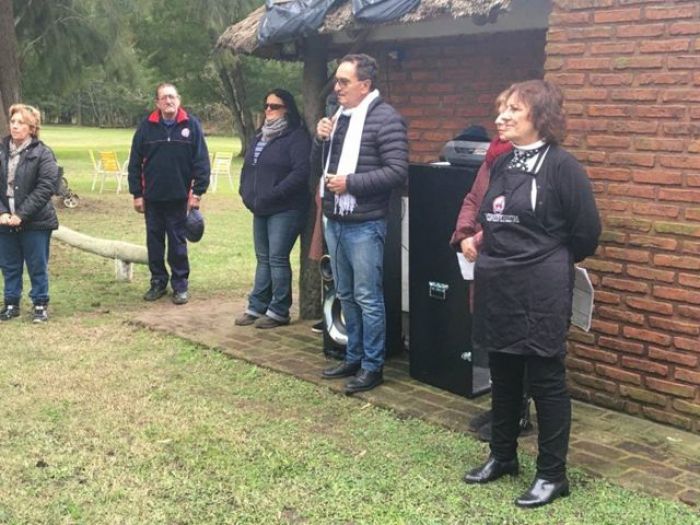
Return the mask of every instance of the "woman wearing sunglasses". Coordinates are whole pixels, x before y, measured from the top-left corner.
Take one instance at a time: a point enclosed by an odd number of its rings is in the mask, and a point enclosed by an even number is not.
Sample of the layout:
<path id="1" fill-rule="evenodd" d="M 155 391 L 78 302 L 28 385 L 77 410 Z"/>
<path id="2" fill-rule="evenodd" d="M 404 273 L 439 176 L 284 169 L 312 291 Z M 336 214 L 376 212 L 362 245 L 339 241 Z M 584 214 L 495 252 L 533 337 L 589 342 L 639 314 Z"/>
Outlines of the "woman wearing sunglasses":
<path id="1" fill-rule="evenodd" d="M 309 159 L 310 151 L 310 137 L 303 124 L 293 96 L 288 91 L 279 88 L 269 91 L 265 97 L 263 106 L 265 117 L 264 123 L 249 146 L 242 169 L 239 192 L 245 205 L 253 214 L 253 233 L 257 264 L 253 286 L 245 312 L 235 319 L 235 324 L 240 326 L 251 325 L 263 329 L 285 325 L 290 322 L 290 309 L 292 302 L 292 274 L 290 262 L 290 252 L 304 224 L 309 204 L 308 182 L 310 171 Z"/>
<path id="2" fill-rule="evenodd" d="M 0 142 L 0 266 L 4 280 L 4 306 L 0 313 L 0 321 L 9 321 L 19 316 L 22 291 L 23 268 L 26 264 L 31 284 L 30 297 L 33 303 L 32 321 L 36 323 L 45 323 L 48 319 L 49 286 L 48 265 L 50 240 L 52 231 L 58 228 L 57 216 L 51 201 L 58 179 L 58 168 L 53 152 L 39 139 L 40 113 L 36 108 L 22 104 L 10 106 L 10 134 Z"/>

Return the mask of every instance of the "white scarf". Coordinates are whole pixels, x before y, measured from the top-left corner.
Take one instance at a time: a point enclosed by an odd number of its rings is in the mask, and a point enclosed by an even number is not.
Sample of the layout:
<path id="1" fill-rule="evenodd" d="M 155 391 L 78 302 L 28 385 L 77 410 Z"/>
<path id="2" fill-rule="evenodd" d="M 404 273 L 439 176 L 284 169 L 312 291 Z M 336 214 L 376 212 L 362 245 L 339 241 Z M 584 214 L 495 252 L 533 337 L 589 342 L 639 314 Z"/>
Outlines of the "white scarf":
<path id="1" fill-rule="evenodd" d="M 347 131 L 344 138 L 336 174 L 347 175 L 354 173 L 357 167 L 363 129 L 369 106 L 380 94 L 376 88 L 366 96 L 357 107 L 346 109 L 342 105 L 334 115 L 334 125 L 331 134 L 329 152 L 324 170 L 324 176 L 328 172 L 333 140 L 339 116 L 342 114 L 350 117 Z M 340 195 L 335 195 L 334 213 L 341 216 L 352 213 L 356 205 L 356 198 L 348 191 Z M 322 177 L 321 184 L 321 192 L 323 192 L 324 182 Z"/>

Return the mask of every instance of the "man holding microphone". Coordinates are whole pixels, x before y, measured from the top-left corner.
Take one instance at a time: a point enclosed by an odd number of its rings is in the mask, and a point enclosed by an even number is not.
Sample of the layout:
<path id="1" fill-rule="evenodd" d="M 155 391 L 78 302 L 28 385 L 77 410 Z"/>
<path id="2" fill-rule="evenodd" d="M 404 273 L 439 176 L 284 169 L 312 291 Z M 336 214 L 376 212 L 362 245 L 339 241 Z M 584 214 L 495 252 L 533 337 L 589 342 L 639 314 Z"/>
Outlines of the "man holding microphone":
<path id="1" fill-rule="evenodd" d="M 408 141 L 405 123 L 397 111 L 381 98 L 375 86 L 378 69 L 376 61 L 365 53 L 343 56 L 336 72 L 334 90 L 340 107 L 335 114 L 318 121 L 312 154 L 312 162 L 319 162 L 323 167 L 323 179 L 320 186 L 325 222 L 325 235 L 338 297 L 341 303 L 348 336 L 348 343 L 344 362 L 323 371 L 321 376 L 327 379 L 350 378 L 345 387 L 346 394 L 370 390 L 383 382 L 386 325 L 383 289 L 383 257 L 386 232 L 386 219 L 391 191 L 406 184 L 408 169 Z"/>

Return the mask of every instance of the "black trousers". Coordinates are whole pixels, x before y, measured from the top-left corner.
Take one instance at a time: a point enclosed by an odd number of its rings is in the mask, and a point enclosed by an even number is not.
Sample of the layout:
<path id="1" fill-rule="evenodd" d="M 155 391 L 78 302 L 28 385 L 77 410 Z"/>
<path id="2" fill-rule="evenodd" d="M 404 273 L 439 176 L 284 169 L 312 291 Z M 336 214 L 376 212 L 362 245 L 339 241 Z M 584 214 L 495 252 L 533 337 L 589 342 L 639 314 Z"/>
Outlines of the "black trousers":
<path id="1" fill-rule="evenodd" d="M 529 385 L 529 393 L 534 401 L 537 410 L 538 440 L 537 477 L 552 481 L 560 481 L 565 475 L 571 420 L 571 401 L 566 388 L 564 356 L 548 358 L 535 356 L 525 356 L 494 352 L 489 354 L 489 362 L 492 385 L 492 406 L 493 414 L 491 448 L 492 455 L 498 460 L 505 461 L 515 458 L 517 453 L 517 441 L 523 396 L 523 379 L 526 372 Z"/>
<path id="2" fill-rule="evenodd" d="M 187 291 L 190 270 L 189 266 L 185 228 L 187 213 L 187 199 L 172 201 L 146 201 L 145 208 L 146 234 L 149 268 L 151 275 L 151 284 L 162 287 L 167 286 L 169 280 L 174 291 L 178 292 Z M 165 265 L 165 243 L 167 233 L 167 259 L 171 272 L 170 277 Z"/>

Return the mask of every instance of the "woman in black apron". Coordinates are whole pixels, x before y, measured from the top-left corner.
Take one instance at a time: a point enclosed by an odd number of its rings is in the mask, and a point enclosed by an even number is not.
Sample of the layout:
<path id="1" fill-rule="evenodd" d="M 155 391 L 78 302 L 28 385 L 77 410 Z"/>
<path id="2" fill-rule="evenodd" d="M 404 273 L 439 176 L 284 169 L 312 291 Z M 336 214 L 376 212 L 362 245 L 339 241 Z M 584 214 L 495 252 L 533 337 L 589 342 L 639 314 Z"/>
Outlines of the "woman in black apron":
<path id="1" fill-rule="evenodd" d="M 476 262 L 473 331 L 473 349 L 488 352 L 492 384 L 493 427 L 489 458 L 483 465 L 468 472 L 464 478 L 467 483 L 488 483 L 508 474 L 518 474 L 517 439 L 525 371 L 529 381 L 529 392 L 537 407 L 538 435 L 537 473 L 532 485 L 515 502 L 520 507 L 537 507 L 569 493 L 566 465 L 571 417 L 571 403 L 566 389 L 564 361 L 573 290 L 574 264 L 595 252 L 601 227 L 590 183 L 582 166 L 559 146 L 565 131 L 562 91 L 549 82 L 534 80 L 515 84 L 509 90 L 506 106 L 497 119 L 502 136 L 514 144 L 514 152 L 500 157 L 493 166 L 490 183 L 479 212 L 479 221 L 483 229 L 483 245 Z"/>

